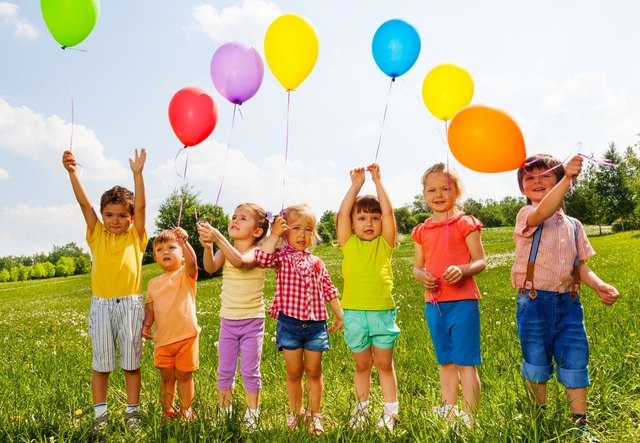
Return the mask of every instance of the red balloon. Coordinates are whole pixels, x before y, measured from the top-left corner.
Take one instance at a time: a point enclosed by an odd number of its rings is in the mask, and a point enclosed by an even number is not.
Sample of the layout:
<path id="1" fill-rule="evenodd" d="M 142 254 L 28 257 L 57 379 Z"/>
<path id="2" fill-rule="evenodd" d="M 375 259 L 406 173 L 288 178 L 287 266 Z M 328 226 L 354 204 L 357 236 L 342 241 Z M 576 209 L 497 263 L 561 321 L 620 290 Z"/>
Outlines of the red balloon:
<path id="1" fill-rule="evenodd" d="M 451 151 L 458 161 L 468 168 L 480 172 L 503 172 L 519 168 L 523 163 L 526 156 L 524 139 L 518 126 L 508 115 L 501 111 L 485 106 L 475 105 L 466 107 L 455 115 L 448 129 L 448 141 Z"/>
<path id="2" fill-rule="evenodd" d="M 174 94 L 170 102 L 168 112 L 170 123 L 173 130 L 180 141 L 187 147 L 199 144 L 211 134 L 217 123 L 217 108 L 213 98 L 208 95 L 204 90 L 196 87 L 185 87 Z"/>

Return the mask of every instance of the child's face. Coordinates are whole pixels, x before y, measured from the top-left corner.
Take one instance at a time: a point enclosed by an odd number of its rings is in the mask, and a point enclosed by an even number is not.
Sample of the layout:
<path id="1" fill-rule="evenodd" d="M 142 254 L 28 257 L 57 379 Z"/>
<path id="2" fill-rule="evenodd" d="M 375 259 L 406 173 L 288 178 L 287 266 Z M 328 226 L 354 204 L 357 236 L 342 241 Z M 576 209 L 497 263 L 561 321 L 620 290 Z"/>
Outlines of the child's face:
<path id="1" fill-rule="evenodd" d="M 180 245 L 177 241 L 170 241 L 168 242 L 161 242 L 154 245 L 154 257 L 157 263 L 166 271 L 173 271 L 179 269 L 182 265 L 184 261 L 183 251 Z"/>
<path id="2" fill-rule="evenodd" d="M 454 206 L 459 194 L 457 187 L 451 181 L 448 175 L 444 173 L 436 172 L 428 175 L 425 179 L 424 183 L 423 196 L 424 200 L 434 213 L 445 213 L 452 209 Z"/>
<path id="3" fill-rule="evenodd" d="M 228 232 L 230 237 L 235 240 L 240 240 L 252 238 L 259 238 L 262 234 L 262 228 L 258 227 L 257 219 L 253 210 L 245 206 L 241 206 L 236 209 L 228 226 Z"/>
<path id="4" fill-rule="evenodd" d="M 358 236 L 358 238 L 364 241 L 370 241 L 381 235 L 382 231 L 382 219 L 381 213 L 371 213 L 359 212 L 352 214 L 351 219 L 352 227 L 354 234 Z"/>
<path id="5" fill-rule="evenodd" d="M 117 235 L 127 232 L 133 221 L 133 217 L 129 212 L 129 207 L 125 204 L 112 204 L 106 204 L 102 212 L 103 223 L 108 232 Z"/>
<path id="6" fill-rule="evenodd" d="M 285 234 L 286 236 L 287 243 L 295 249 L 299 251 L 304 251 L 311 245 L 315 232 L 314 226 L 309 218 L 302 216 L 292 220 L 287 220 L 287 224 L 288 228 Z"/>
<path id="7" fill-rule="evenodd" d="M 543 168 L 535 168 L 523 176 L 522 183 L 522 193 L 532 202 L 540 202 L 545 195 L 557 184 L 557 178 L 553 171 L 548 171 Z"/>

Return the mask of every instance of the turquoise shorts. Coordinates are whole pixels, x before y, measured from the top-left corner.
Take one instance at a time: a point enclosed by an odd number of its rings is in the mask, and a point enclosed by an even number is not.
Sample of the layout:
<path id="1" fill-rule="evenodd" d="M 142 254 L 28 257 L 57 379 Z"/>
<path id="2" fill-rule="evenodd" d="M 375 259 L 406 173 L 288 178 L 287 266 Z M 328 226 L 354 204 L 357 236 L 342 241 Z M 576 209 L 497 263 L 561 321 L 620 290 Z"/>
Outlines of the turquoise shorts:
<path id="1" fill-rule="evenodd" d="M 347 345 L 353 353 L 357 353 L 365 351 L 372 346 L 382 349 L 389 349 L 394 347 L 396 339 L 400 334 L 400 330 L 395 322 L 397 310 L 394 308 L 389 310 L 377 311 L 352 310 L 344 309 L 344 338 Z"/>

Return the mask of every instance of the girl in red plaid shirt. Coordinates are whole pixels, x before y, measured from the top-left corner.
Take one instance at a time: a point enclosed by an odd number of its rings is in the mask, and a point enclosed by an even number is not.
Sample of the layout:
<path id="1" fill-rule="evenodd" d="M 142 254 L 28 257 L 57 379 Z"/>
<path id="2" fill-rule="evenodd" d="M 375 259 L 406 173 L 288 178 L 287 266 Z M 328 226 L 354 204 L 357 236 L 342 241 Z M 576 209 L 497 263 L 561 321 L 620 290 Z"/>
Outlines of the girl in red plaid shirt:
<path id="1" fill-rule="evenodd" d="M 270 316 L 278 319 L 277 330 L 277 349 L 283 352 L 286 370 L 286 386 L 290 410 L 287 425 L 293 430 L 303 417 L 311 433 L 320 434 L 324 432 L 320 412 L 323 385 L 322 374 L 322 352 L 329 349 L 328 333 L 341 329 L 343 325 L 343 315 L 338 296 L 338 291 L 332 282 L 322 260 L 309 252 L 308 248 L 315 245 L 317 237 L 316 218 L 307 205 L 298 205 L 285 208 L 283 215 L 275 219 L 269 236 L 255 253 L 257 265 L 276 269 L 276 286 L 274 298 L 269 310 Z M 308 395 L 306 416 L 303 406 L 303 375 L 306 376 Z M 328 303 L 336 319 L 331 326 L 327 327 L 328 314 L 324 303 Z M 282 236 L 282 246 L 276 247 Z"/>

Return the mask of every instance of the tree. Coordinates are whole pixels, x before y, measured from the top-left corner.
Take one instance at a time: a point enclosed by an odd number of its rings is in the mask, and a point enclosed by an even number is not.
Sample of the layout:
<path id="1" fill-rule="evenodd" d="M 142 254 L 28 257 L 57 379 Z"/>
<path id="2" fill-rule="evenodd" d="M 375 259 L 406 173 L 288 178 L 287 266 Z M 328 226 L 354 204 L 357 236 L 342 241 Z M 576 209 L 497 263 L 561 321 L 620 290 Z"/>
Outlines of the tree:
<path id="1" fill-rule="evenodd" d="M 629 181 L 626 175 L 626 168 L 622 163 L 622 158 L 618 153 L 613 142 L 603 156 L 617 166 L 600 165 L 593 171 L 593 184 L 595 193 L 599 202 L 605 224 L 610 224 L 615 220 L 619 218 L 624 218 L 632 213 L 635 207 Z"/>
<path id="2" fill-rule="evenodd" d="M 202 204 L 198 199 L 199 193 L 194 192 L 191 186 L 185 185 L 175 190 L 160 204 L 158 217 L 155 222 L 157 232 L 167 229 L 172 229 L 179 225 L 189 233 L 189 241 L 196 254 L 195 259 L 201 262 L 204 249 L 199 241 L 196 226 L 197 221 L 207 221 L 227 237 L 227 227 L 229 223 L 229 218 L 220 206 L 216 206 L 209 204 Z M 154 261 L 152 249 L 153 238 L 150 238 L 149 245 L 145 254 L 144 263 L 150 263 Z"/>
<path id="3" fill-rule="evenodd" d="M 42 257 L 46 259 L 43 261 L 48 261 L 52 263 L 57 263 L 60 258 L 64 256 L 74 258 L 83 255 L 89 258 L 89 255 L 79 246 L 74 242 L 70 242 L 63 246 L 54 245 L 52 250 L 47 257 Z"/>
<path id="4" fill-rule="evenodd" d="M 407 207 L 403 207 L 394 209 L 394 214 L 396 219 L 397 231 L 402 234 L 409 234 L 413 228 L 417 224 L 416 220 Z"/>
<path id="5" fill-rule="evenodd" d="M 75 263 L 73 257 L 62 256 L 56 264 L 56 276 L 65 276 L 63 277 L 74 275 L 75 269 Z"/>
<path id="6" fill-rule="evenodd" d="M 337 239 L 336 226 L 336 211 L 326 210 L 321 217 L 318 226 L 318 233 L 324 242 L 330 243 Z"/>

